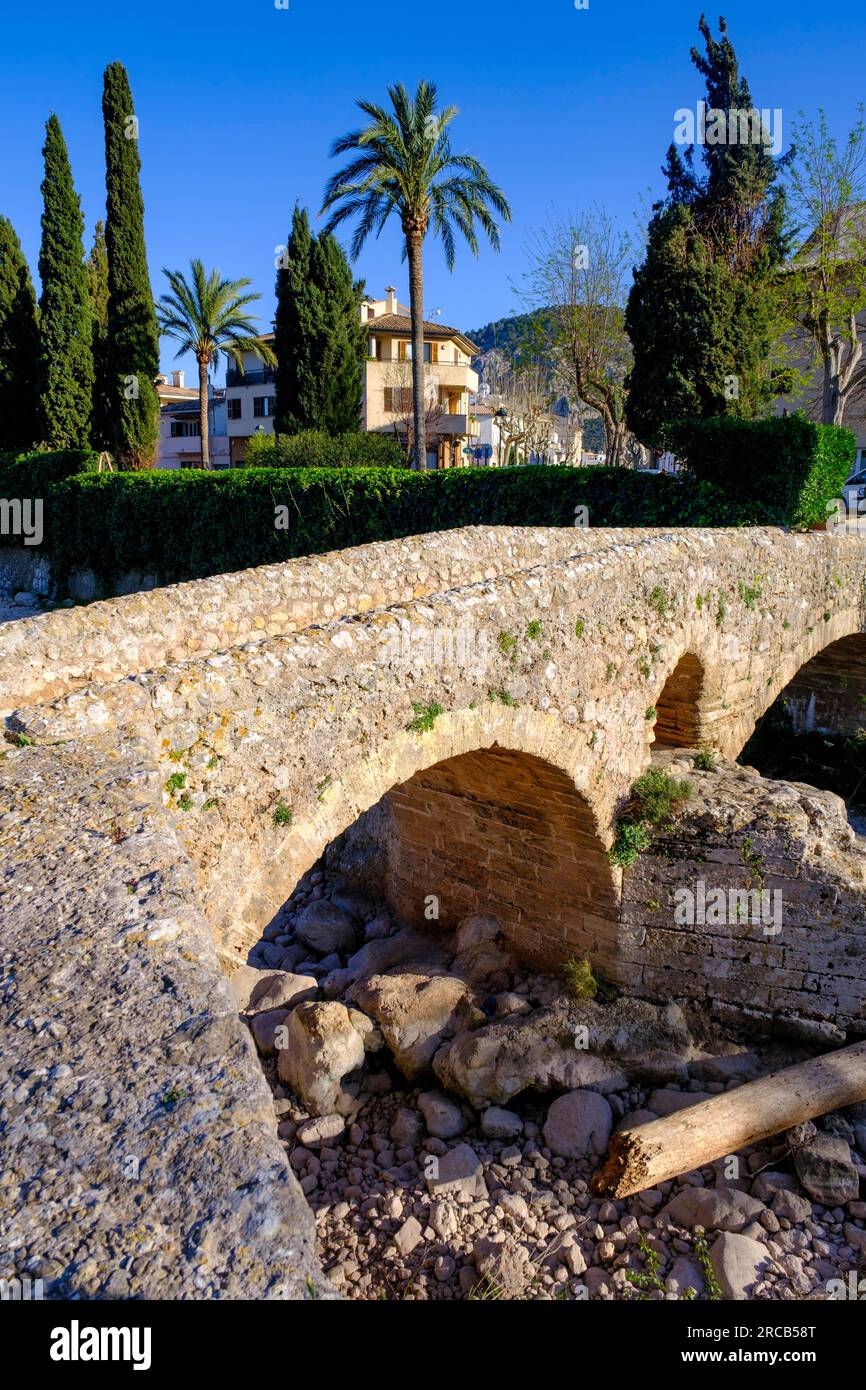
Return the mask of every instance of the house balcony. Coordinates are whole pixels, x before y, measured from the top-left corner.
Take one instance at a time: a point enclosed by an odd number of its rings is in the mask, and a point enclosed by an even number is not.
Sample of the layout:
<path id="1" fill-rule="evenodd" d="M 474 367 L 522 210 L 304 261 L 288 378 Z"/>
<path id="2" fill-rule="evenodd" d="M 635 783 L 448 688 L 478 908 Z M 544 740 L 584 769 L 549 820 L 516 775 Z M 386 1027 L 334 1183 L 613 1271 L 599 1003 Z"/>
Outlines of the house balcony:
<path id="1" fill-rule="evenodd" d="M 428 429 L 431 433 L 435 432 L 445 436 L 465 436 L 469 438 L 477 438 L 480 433 L 480 426 L 478 421 L 469 415 L 459 413 L 453 414 L 441 413 L 428 425 Z"/>
<path id="2" fill-rule="evenodd" d="M 265 367 L 248 370 L 242 374 L 235 366 L 226 370 L 226 387 L 258 386 L 275 382 L 275 369 L 271 367 Z"/>

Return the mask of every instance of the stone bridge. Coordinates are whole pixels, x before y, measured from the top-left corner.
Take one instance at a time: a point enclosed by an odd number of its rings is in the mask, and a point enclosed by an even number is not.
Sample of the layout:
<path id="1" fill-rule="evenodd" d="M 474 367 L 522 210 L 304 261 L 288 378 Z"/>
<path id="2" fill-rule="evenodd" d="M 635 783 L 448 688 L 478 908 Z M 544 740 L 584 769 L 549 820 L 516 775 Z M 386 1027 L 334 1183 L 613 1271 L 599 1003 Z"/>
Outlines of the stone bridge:
<path id="1" fill-rule="evenodd" d="M 758 530 L 565 530 L 468 528 L 186 584 L 22 621 L 0 631 L 0 699 L 14 743 L 0 765 L 7 1056 L 28 1058 L 13 1077 L 12 1103 L 27 1168 L 53 1174 L 47 1190 L 18 1166 L 24 1210 L 6 1228 L 5 1250 L 31 1250 L 36 1227 L 61 1209 L 61 1180 L 83 1169 L 113 1195 L 113 1205 L 77 1196 L 81 1247 L 45 1256 L 61 1288 L 105 1292 L 99 1248 L 122 1244 L 141 1217 L 141 1248 L 129 1265 L 129 1286 L 165 1292 L 296 1294 L 316 1286 L 309 1227 L 274 1131 L 269 1095 L 234 1015 L 231 993 L 220 973 L 243 959 L 304 872 L 360 814 L 387 796 L 394 824 L 388 890 L 399 915 L 422 924 L 434 909 L 443 928 L 476 907 L 497 913 L 521 956 L 543 967 L 583 954 L 633 992 L 668 998 L 680 976 L 649 975 L 645 932 L 622 907 L 622 873 L 608 861 L 619 812 L 654 754 L 709 744 L 724 758 L 737 757 L 759 718 L 783 691 L 810 727 L 859 728 L 866 691 L 866 552 L 861 538 Z M 191 1101 L 182 1125 L 171 1126 L 177 1094 Z M 106 1095 L 124 1119 L 105 1130 Z M 67 1143 L 52 1134 L 49 1117 L 63 1114 Z M 190 1227 L 190 1188 L 204 1214 Z M 122 1186 L 123 1163 L 145 1176 Z M 841 1012 L 862 1019 L 853 996 Z"/>

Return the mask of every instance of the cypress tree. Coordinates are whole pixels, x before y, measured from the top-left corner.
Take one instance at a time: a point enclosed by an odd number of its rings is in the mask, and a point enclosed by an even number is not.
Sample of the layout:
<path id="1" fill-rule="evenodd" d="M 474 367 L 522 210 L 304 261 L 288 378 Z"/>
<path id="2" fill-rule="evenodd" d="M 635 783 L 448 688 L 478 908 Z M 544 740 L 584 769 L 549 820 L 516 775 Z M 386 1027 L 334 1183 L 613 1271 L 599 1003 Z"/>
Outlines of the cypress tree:
<path id="1" fill-rule="evenodd" d="M 108 312 L 108 265 L 104 222 L 100 218 L 95 225 L 93 244 L 86 262 L 92 320 L 92 339 L 95 377 L 91 431 L 93 446 L 101 450 L 109 450 L 112 445 L 111 422 L 111 405 L 106 396 L 105 388 L 106 374 L 106 343 Z"/>
<path id="2" fill-rule="evenodd" d="M 57 116 L 51 115 L 47 123 L 44 156 L 42 235 L 39 263 L 41 284 L 39 372 L 43 439 L 53 448 L 87 447 L 89 440 L 93 371 L 91 314 L 82 239 L 84 228 L 79 199 L 74 190 L 66 145 Z"/>
<path id="3" fill-rule="evenodd" d="M 39 337 L 36 300 L 28 266 L 11 221 L 0 215 L 0 450 L 25 450 L 40 439 L 39 390 Z"/>
<path id="4" fill-rule="evenodd" d="M 365 336 L 359 313 L 363 282 L 353 282 L 350 266 L 342 248 L 332 235 L 312 236 L 307 211 L 296 207 L 284 262 L 278 270 L 276 286 L 275 351 L 277 356 L 275 429 L 288 434 L 310 429 L 322 430 L 332 435 L 359 429 L 363 381 L 362 364 L 366 355 Z"/>
<path id="5" fill-rule="evenodd" d="M 159 345 L 157 323 L 146 258 L 137 125 L 127 73 L 123 65 L 116 61 L 105 68 L 103 104 L 106 158 L 106 244 L 108 264 L 108 302 L 102 389 L 110 410 L 112 445 L 116 461 L 120 469 L 140 469 L 154 465 L 159 429 L 159 402 L 154 382 L 159 370 Z"/>
<path id="6" fill-rule="evenodd" d="M 692 61 L 706 81 L 708 127 L 702 149 L 703 171 L 695 171 L 692 146 L 684 154 L 672 143 L 666 161 L 667 197 L 653 208 L 644 263 L 637 269 L 627 305 L 626 326 L 634 352 L 626 414 L 628 425 L 642 441 L 652 442 L 665 420 L 687 415 L 755 415 L 763 411 L 778 389 L 771 364 L 781 327 L 776 272 L 786 253 L 784 192 L 775 182 L 787 159 L 776 158 L 762 138 L 743 139 L 736 115 L 753 110 L 749 87 L 742 75 L 724 20 L 720 21 L 721 40 L 714 39 L 703 16 L 699 24 L 707 56 L 692 48 Z"/>
<path id="7" fill-rule="evenodd" d="M 310 268 L 316 314 L 316 334 L 313 346 L 315 358 L 314 373 L 318 381 L 317 401 L 318 417 L 314 427 L 333 435 L 356 430 L 360 427 L 363 381 L 362 365 L 366 358 L 366 333 L 360 319 L 359 309 L 364 282 L 354 282 L 348 261 L 342 248 L 332 235 L 323 235 L 313 243 Z"/>
<path id="8" fill-rule="evenodd" d="M 314 427 L 310 422 L 318 415 L 315 397 L 314 342 L 316 319 L 315 297 L 311 277 L 312 239 L 307 211 L 295 206 L 291 232 L 276 278 L 275 351 L 277 362 L 275 374 L 276 400 L 275 429 L 277 433 L 291 434 Z"/>

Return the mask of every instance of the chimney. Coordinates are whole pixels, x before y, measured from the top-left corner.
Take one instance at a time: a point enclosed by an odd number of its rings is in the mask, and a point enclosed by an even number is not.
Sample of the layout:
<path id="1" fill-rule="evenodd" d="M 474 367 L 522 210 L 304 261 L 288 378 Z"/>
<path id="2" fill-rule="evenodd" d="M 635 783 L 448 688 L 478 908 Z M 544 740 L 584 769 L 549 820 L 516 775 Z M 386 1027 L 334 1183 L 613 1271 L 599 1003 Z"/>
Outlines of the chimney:
<path id="1" fill-rule="evenodd" d="M 173 370 L 171 374 L 172 376 L 172 385 L 177 388 L 183 388 L 185 383 L 185 376 L 183 370 Z"/>
<path id="2" fill-rule="evenodd" d="M 393 315 L 398 313 L 396 286 L 386 286 L 386 312 Z"/>

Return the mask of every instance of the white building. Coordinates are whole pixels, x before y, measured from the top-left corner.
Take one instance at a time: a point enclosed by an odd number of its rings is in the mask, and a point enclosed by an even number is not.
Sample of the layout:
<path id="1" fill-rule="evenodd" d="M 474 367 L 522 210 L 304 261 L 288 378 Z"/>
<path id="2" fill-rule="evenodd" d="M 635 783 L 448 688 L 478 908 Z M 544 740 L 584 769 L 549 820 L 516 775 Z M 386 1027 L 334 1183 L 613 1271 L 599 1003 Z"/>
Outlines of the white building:
<path id="1" fill-rule="evenodd" d="M 201 453 L 198 389 L 185 386 L 183 371 L 173 371 L 171 383 L 164 378 L 157 379 L 157 390 L 160 402 L 159 440 L 156 467 L 163 469 L 191 468 L 200 467 Z M 210 387 L 208 404 L 210 462 L 212 467 L 228 467 L 230 462 L 229 444 L 227 429 L 225 393 L 223 389 Z"/>

